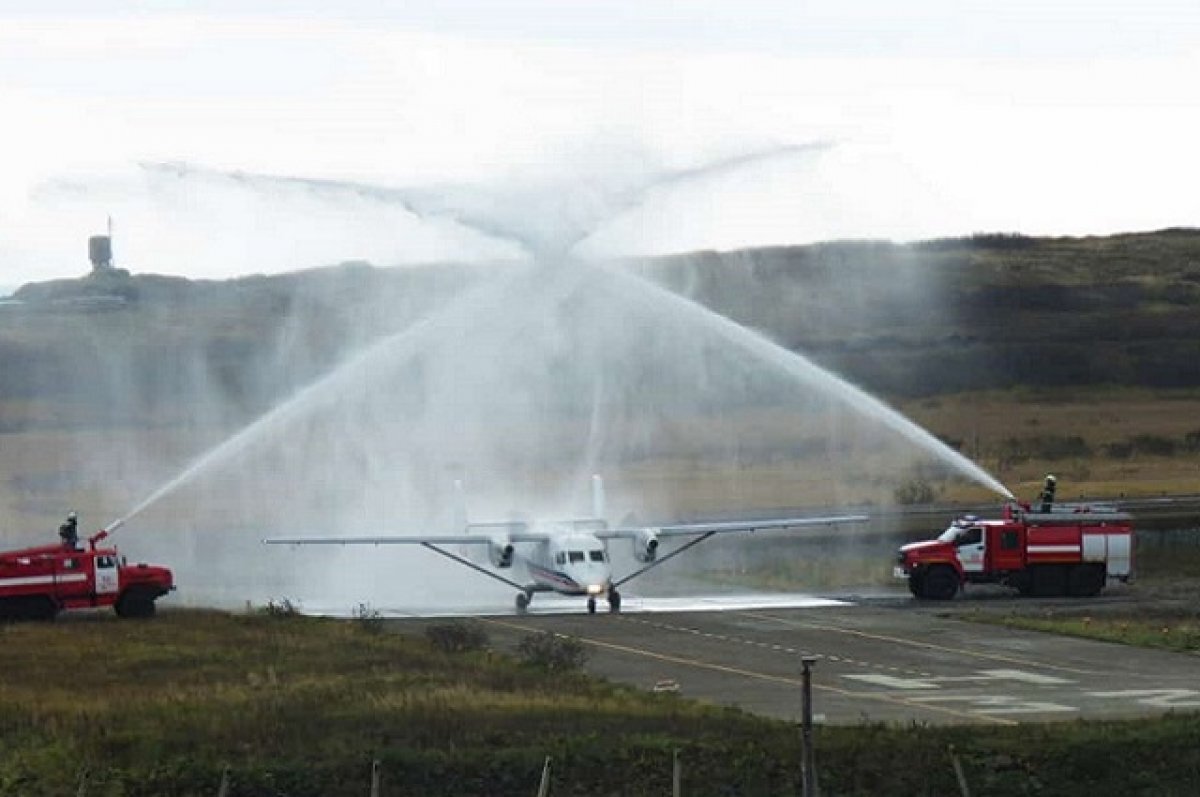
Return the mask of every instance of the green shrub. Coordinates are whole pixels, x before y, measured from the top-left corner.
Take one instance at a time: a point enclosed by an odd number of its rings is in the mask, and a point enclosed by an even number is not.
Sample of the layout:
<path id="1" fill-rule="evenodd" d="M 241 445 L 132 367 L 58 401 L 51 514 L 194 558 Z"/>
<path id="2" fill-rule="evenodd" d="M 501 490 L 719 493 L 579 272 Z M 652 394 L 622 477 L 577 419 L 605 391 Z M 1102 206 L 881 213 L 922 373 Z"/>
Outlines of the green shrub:
<path id="1" fill-rule="evenodd" d="M 524 637 L 519 643 L 518 652 L 521 659 L 527 664 L 550 671 L 569 671 L 579 669 L 587 661 L 587 652 L 582 642 L 576 638 L 545 632 L 539 632 Z"/>
<path id="2" fill-rule="evenodd" d="M 425 632 L 426 637 L 435 648 L 446 653 L 461 653 L 486 649 L 489 643 L 487 632 L 476 622 L 466 621 L 454 621 L 445 623 L 440 623 L 429 626 Z"/>
<path id="3" fill-rule="evenodd" d="M 280 599 L 270 599 L 262 609 L 262 613 L 272 617 L 294 617 L 300 615 L 299 606 L 290 599 L 285 597 Z"/>
<path id="4" fill-rule="evenodd" d="M 383 619 L 379 611 L 375 609 L 367 603 L 359 603 L 355 608 L 353 613 L 356 625 L 366 633 L 377 634 L 383 630 Z"/>
<path id="5" fill-rule="evenodd" d="M 1010 467 L 1034 459 L 1048 461 L 1055 461 L 1069 459 L 1081 459 L 1091 457 L 1094 451 L 1081 436 L 1075 435 L 1040 434 L 1032 437 L 1008 437 L 1000 443 L 1000 456 L 1003 467 Z"/>
<path id="6" fill-rule="evenodd" d="M 1177 448 L 1176 441 L 1164 436 L 1147 434 L 1141 434 L 1133 437 L 1130 442 L 1137 453 L 1143 455 L 1171 457 L 1175 455 Z"/>
<path id="7" fill-rule="evenodd" d="M 1133 454 L 1134 448 L 1132 443 L 1127 442 L 1116 442 L 1104 445 L 1103 449 L 1106 456 L 1112 459 L 1129 459 Z"/>
<path id="8" fill-rule="evenodd" d="M 932 484 L 924 478 L 914 477 L 895 488 L 893 495 L 895 502 L 900 505 L 928 504 L 933 502 L 936 496 L 935 490 Z"/>

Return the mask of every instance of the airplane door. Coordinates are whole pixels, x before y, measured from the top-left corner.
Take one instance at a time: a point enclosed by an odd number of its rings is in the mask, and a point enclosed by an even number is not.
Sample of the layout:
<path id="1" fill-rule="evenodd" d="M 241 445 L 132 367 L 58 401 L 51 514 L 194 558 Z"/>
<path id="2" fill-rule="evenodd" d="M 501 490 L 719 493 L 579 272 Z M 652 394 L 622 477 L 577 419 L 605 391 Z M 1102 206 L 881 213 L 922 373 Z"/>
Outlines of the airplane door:
<path id="1" fill-rule="evenodd" d="M 95 568 L 95 589 L 97 595 L 109 595 L 117 593 L 119 588 L 119 573 L 115 556 L 103 555 L 94 556 Z"/>
<path id="2" fill-rule="evenodd" d="M 964 572 L 971 573 L 978 573 L 984 571 L 984 554 L 985 548 L 982 529 L 977 527 L 968 529 L 960 535 L 956 542 L 957 552 L 959 560 Z"/>

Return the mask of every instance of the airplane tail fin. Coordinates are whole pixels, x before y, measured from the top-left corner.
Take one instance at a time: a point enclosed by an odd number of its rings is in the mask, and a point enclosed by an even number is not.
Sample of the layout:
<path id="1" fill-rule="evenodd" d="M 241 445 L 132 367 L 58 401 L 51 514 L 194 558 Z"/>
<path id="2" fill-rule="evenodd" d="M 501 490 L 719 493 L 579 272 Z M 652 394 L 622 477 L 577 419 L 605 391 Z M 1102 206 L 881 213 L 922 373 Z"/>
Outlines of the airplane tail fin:
<path id="1" fill-rule="evenodd" d="M 599 474 L 592 475 L 592 514 L 595 519 L 603 520 L 605 517 L 605 494 L 603 480 Z"/>

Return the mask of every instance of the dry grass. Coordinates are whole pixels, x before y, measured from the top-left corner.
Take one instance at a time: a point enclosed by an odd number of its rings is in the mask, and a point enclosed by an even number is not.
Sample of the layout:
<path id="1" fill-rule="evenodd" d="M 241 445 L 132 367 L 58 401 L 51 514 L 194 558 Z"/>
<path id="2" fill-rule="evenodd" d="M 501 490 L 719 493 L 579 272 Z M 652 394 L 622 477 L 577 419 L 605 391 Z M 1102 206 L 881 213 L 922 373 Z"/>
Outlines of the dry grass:
<path id="1" fill-rule="evenodd" d="M 625 459 L 604 472 L 611 507 L 635 506 L 648 518 L 717 516 L 730 512 L 893 503 L 896 488 L 912 477 L 919 452 L 894 440 L 881 447 L 878 434 L 853 435 L 854 423 L 843 419 L 844 431 L 821 430 L 818 415 L 767 410 L 680 420 L 665 450 Z M 897 408 L 935 434 L 953 442 L 1022 497 L 1033 498 L 1046 472 L 1058 474 L 1061 498 L 1109 498 L 1200 493 L 1200 462 L 1195 454 L 1181 451 L 1173 456 L 1134 455 L 1121 460 L 1106 456 L 1104 446 L 1147 434 L 1177 440 L 1200 429 L 1200 392 L 1108 388 L 1051 392 L 1008 391 L 946 396 L 902 404 Z M 75 508 L 96 525 L 119 516 L 154 487 L 152 473 L 168 480 L 180 467 L 217 440 L 217 432 L 173 429 L 115 429 L 102 431 L 44 431 L 0 434 L 0 533 L 10 541 L 51 534 L 67 508 Z M 1077 436 L 1093 451 L 1088 457 L 1011 461 L 1004 456 L 1006 441 L 1035 441 L 1044 435 Z M 940 480 L 932 473 L 937 500 L 976 503 L 995 500 L 985 489 L 961 480 Z M 530 495 L 561 482 L 563 469 L 556 467 L 523 475 Z M 108 455 L 136 450 L 143 462 Z M 286 485 L 277 485 L 279 501 L 286 499 Z M 237 478 L 237 474 L 213 474 L 210 479 Z"/>
<path id="2" fill-rule="evenodd" d="M 962 442 L 962 451 L 987 468 L 1020 496 L 1033 497 L 1047 472 L 1059 475 L 1059 495 L 1061 499 L 1134 497 L 1200 493 L 1200 457 L 1182 452 L 1170 457 L 1136 455 L 1126 459 L 1111 459 L 1101 453 L 1104 446 L 1148 434 L 1178 440 L 1200 428 L 1200 393 L 1194 390 L 1159 391 L 1125 388 L 1096 388 L 1055 391 L 1013 391 L 949 396 L 906 403 L 899 409 L 941 437 Z M 1033 438 L 1048 434 L 1082 438 L 1095 452 L 1091 457 L 1062 460 L 1033 459 L 1017 464 L 1005 464 L 1001 453 L 1007 438 Z M 961 488 L 954 488 L 947 497 L 961 495 Z"/>

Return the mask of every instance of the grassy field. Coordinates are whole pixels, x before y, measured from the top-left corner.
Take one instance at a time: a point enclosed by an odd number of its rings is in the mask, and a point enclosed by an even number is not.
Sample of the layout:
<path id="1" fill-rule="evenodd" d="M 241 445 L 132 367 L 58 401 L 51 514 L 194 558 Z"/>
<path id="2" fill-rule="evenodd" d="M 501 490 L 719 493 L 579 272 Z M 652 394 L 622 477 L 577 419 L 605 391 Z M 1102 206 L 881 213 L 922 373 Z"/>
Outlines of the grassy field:
<path id="1" fill-rule="evenodd" d="M 896 408 L 980 464 L 1026 501 L 1036 496 L 1046 472 L 1058 475 L 1061 500 L 1200 494 L 1200 394 L 1193 390 L 1158 390 L 1107 387 L 1088 390 L 999 391 L 951 395 L 897 404 Z M 977 503 L 999 500 L 980 486 L 914 464 L 915 449 L 873 446 L 869 435 L 836 450 L 812 443 L 811 429 L 786 413 L 774 411 L 679 424 L 688 447 L 622 463 L 604 474 L 612 507 L 637 506 L 650 517 L 710 517 L 717 513 L 783 508 L 893 504 L 898 489 L 914 478 L 928 480 L 933 501 Z M 0 433 L 0 530 L 42 529 L 50 533 L 68 507 L 100 522 L 115 517 L 224 435 L 220 430 L 117 428 L 73 431 L 30 430 Z M 557 471 L 529 474 L 526 485 L 559 481 L 569 464 L 560 462 Z M 736 457 L 727 453 L 730 439 L 739 440 Z"/>
<path id="2" fill-rule="evenodd" d="M 954 613 L 961 619 L 1141 646 L 1200 654 L 1200 610 L 1194 599 L 1200 587 L 1200 548 L 1193 534 L 1190 540 L 1152 542 L 1152 537 L 1143 538 L 1136 552 L 1138 575 L 1130 591 L 1138 597 L 1137 603 L 1060 605 L 1049 608 L 1027 608 L 1022 601 L 1011 604 L 1011 608 L 989 607 L 987 611 L 973 610 Z"/>
<path id="3" fill-rule="evenodd" d="M 53 624 L 0 626 L 0 794 L 25 797 L 74 793 L 85 771 L 89 795 L 212 795 L 228 766 L 234 795 L 365 795 L 373 759 L 382 762 L 385 794 L 533 795 L 544 756 L 555 758 L 554 795 L 660 795 L 669 792 L 671 751 L 681 750 L 688 795 L 778 795 L 798 792 L 799 732 L 795 726 L 596 681 L 568 672 L 550 673 L 487 651 L 443 654 L 422 638 L 393 635 L 370 621 L 340 622 L 285 616 L 166 612 L 152 622 L 126 624 L 104 615 L 79 616 Z M 1200 716 L 1176 715 L 1151 720 L 1010 727 L 952 728 L 903 727 L 817 728 L 818 759 L 823 793 L 835 795 L 924 795 L 956 793 L 947 747 L 954 744 L 975 794 L 1146 795 L 1189 794 L 1200 775 Z"/>
<path id="4" fill-rule="evenodd" d="M 1200 231 L 1179 229 L 1129 235 L 1038 239 L 998 233 L 903 245 L 866 241 L 675 256 L 638 265 L 665 284 L 865 387 L 989 470 L 1022 497 L 1034 495 L 1046 471 L 1059 475 L 1061 498 L 1143 496 L 1200 491 Z M 28 305 L 0 314 L 0 530 L 52 528 L 72 505 L 89 517 L 114 518 L 194 457 L 332 368 L 349 353 L 457 297 L 478 275 L 467 268 L 383 269 L 352 264 L 288 275 L 206 283 L 144 275 L 30 285 L 21 292 Z M 994 497 L 978 486 L 950 478 L 915 455 L 913 446 L 869 432 L 863 416 L 819 410 L 825 404 L 811 385 L 785 383 L 773 406 L 740 414 L 726 405 L 706 417 L 683 417 L 700 405 L 676 385 L 654 387 L 651 379 L 637 392 L 637 406 L 661 405 L 649 447 L 635 442 L 648 430 L 622 428 L 618 416 L 603 429 L 611 503 L 657 517 L 814 506 L 888 504 L 904 486 L 927 481 L 935 501 L 983 502 Z M 549 429 L 564 418 L 496 418 L 496 448 L 508 451 L 540 435 L 572 441 L 590 435 L 584 406 L 584 431 Z M 113 292 L 131 301 L 101 312 L 55 300 Z M 538 462 L 521 483 L 536 488 L 580 463 Z M 719 358 L 709 364 L 717 372 L 730 362 Z"/>
<path id="5" fill-rule="evenodd" d="M 1200 393 L 1192 389 L 1158 390 L 1096 386 L 1087 388 L 996 391 L 945 396 L 902 403 L 898 409 L 988 469 L 1015 492 L 1028 499 L 1037 493 L 1046 472 L 1058 475 L 1060 499 L 1139 497 L 1200 492 Z M 946 487 L 946 498 L 966 497 L 972 494 L 965 485 Z"/>
<path id="6" fill-rule="evenodd" d="M 979 615 L 967 618 L 1010 627 L 1049 632 L 1145 647 L 1159 648 L 1185 652 L 1200 653 L 1200 613 L 1184 610 L 1140 609 L 1134 612 L 1118 615 L 1095 615 L 1086 611 L 1073 611 L 1068 614 L 1050 611 L 1034 615 L 1026 614 L 1015 614 L 1000 616 Z"/>

